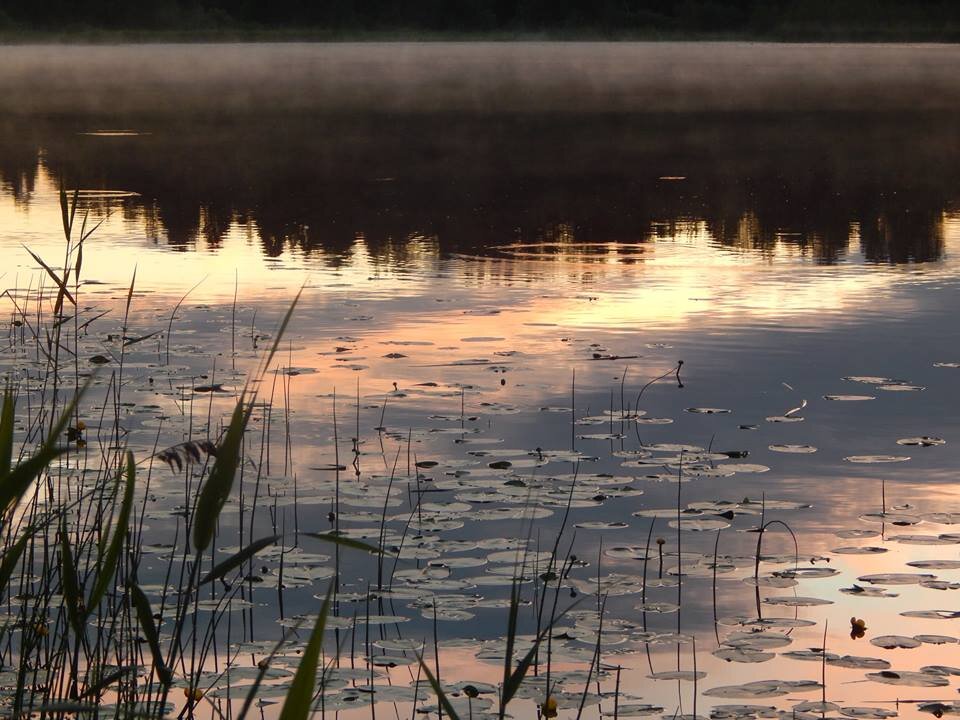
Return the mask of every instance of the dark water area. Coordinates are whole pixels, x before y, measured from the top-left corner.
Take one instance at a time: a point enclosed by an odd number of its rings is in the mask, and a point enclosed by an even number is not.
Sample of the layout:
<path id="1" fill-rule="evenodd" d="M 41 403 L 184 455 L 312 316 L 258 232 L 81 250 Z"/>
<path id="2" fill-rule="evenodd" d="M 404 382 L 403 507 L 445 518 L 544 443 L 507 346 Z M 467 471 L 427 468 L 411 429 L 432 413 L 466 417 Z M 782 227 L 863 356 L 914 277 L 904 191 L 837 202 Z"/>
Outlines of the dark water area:
<path id="1" fill-rule="evenodd" d="M 483 252 L 488 245 L 555 240 L 560 227 L 571 227 L 578 242 L 597 243 L 641 241 L 652 227 L 702 219 L 718 246 L 769 252 L 779 243 L 790 245 L 821 264 L 840 262 L 853 248 L 871 262 L 893 263 L 937 261 L 943 253 L 942 214 L 954 208 L 958 177 L 956 124 L 942 113 L 728 113 L 664 114 L 466 115 L 462 113 L 288 115 L 267 113 L 218 121 L 166 118 L 142 121 L 128 117 L 10 120 L 0 123 L 1 170 L 5 191 L 21 201 L 31 197 L 41 152 L 45 170 L 71 187 L 119 187 L 140 194 L 124 204 L 124 213 L 139 215 L 170 248 L 194 249 L 199 239 L 216 248 L 235 217 L 257 225 L 265 256 L 276 257 L 288 249 L 344 251 L 361 232 L 376 251 L 414 236 L 435 238 L 442 252 Z M 84 134 L 102 129 L 136 129 L 137 135 L 114 137 Z M 860 237 L 850 237 L 855 223 Z"/>

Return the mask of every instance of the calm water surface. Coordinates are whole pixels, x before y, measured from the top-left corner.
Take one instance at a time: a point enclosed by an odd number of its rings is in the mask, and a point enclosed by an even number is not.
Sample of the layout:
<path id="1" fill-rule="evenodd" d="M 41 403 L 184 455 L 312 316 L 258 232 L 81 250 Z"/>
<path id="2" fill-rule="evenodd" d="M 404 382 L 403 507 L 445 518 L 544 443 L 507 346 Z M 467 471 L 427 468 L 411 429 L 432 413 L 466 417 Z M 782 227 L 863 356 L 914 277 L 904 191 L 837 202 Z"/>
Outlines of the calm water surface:
<path id="1" fill-rule="evenodd" d="M 824 646 L 832 653 L 885 659 L 896 672 L 957 663 L 957 621 L 900 614 L 956 608 L 958 569 L 908 567 L 907 562 L 957 559 L 960 337 L 955 312 L 960 303 L 960 135 L 956 123 L 958 49 L 931 47 L 588 45 L 181 48 L 3 48 L 16 71 L 0 73 L 13 102 L 0 111 L 0 284 L 24 304 L 47 279 L 23 246 L 62 267 L 59 186 L 79 190 L 80 210 L 101 224 L 86 245 L 78 305 L 89 324 L 79 362 L 118 354 L 126 292 L 137 270 L 128 335 L 159 334 L 129 348 L 124 378 L 127 442 L 140 457 L 199 432 L 228 408 L 301 283 L 306 285 L 268 390 L 274 404 L 267 453 L 250 459 L 264 471 L 256 526 L 327 532 L 335 460 L 343 464 L 340 527 L 375 542 L 385 512 L 387 544 L 405 544 L 393 590 L 376 611 L 410 620 L 383 626 L 383 638 L 432 638 L 435 595 L 444 681 L 497 682 L 503 667 L 497 655 L 516 544 L 551 550 L 575 472 L 578 480 L 564 541 L 584 564 L 570 572 L 569 594 L 588 597 L 556 630 L 557 667 L 585 671 L 594 652 L 597 576 L 606 600 L 601 663 L 622 669 L 619 716 L 746 713 L 721 707 L 741 702 L 786 711 L 823 694 L 815 684 L 757 696 L 715 689 L 755 680 L 822 680 L 819 650 L 808 663 L 790 653 Z M 914 716 L 918 706 L 892 700 L 955 700 L 954 670 L 940 670 L 943 687 L 888 686 L 864 677 L 879 667 L 826 668 L 828 702 Z M 289 582 L 277 609 L 276 557 L 262 562 L 268 581 L 243 612 L 245 641 L 277 638 L 281 619 L 316 610 L 330 574 L 320 571 Z M 734 616 L 757 617 L 753 562 L 760 520 L 785 520 L 797 536 L 802 577 L 793 588 L 793 543 L 781 527 L 765 537 L 760 594 L 764 616 L 811 619 L 810 626 L 769 629 L 776 639 L 744 640 Z M 149 522 L 161 542 L 183 497 L 182 477 L 157 469 Z M 377 583 L 377 564 L 359 558 L 343 572 L 341 615 L 366 612 L 360 596 Z M 380 700 L 386 713 L 409 716 L 417 668 L 400 664 L 379 677 L 405 690 Z M 40 371 L 40 362 L 10 345 L 0 367 L 26 386 Z M 614 714 L 612 670 L 588 700 L 585 715 Z M 884 649 L 869 642 L 880 635 L 933 636 L 914 649 Z M 647 565 L 646 613 L 639 607 L 647 537 L 665 539 L 662 569 L 654 542 Z M 575 716 L 585 677 L 571 676 L 561 703 Z M 928 573 L 896 585 L 857 579 L 877 573 Z M 695 637 L 698 682 L 653 673 L 693 669 Z M 866 638 L 850 638 L 850 616 L 867 620 Z M 825 602 L 783 606 L 764 600 L 797 596 Z M 534 715 L 532 699 L 513 707 L 515 717 Z M 221 383 L 225 393 L 193 393 L 192 387 Z M 868 555 L 834 551 L 862 545 L 881 549 Z M 929 448 L 910 443 L 919 436 L 945 440 Z M 66 83 L 78 57 L 91 65 Z M 523 633 L 534 632 L 532 611 L 523 615 Z M 692 511 L 676 526 L 677 502 Z"/>

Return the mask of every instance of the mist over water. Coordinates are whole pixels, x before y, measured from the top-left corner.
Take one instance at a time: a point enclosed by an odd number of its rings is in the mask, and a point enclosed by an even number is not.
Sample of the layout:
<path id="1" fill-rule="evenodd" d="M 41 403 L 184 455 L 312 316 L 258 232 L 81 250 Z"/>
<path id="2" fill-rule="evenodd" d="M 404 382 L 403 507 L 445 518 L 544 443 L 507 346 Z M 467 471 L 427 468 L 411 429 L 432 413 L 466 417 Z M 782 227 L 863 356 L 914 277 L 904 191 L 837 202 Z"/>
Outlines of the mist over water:
<path id="1" fill-rule="evenodd" d="M 947 111 L 956 107 L 960 94 L 955 79 L 960 69 L 960 50 L 950 45 L 878 45 L 739 43 L 436 43 L 233 44 L 5 46 L 0 67 L 0 88 L 5 98 L 5 114 L 160 114 L 313 111 L 518 113 L 758 111 Z"/>

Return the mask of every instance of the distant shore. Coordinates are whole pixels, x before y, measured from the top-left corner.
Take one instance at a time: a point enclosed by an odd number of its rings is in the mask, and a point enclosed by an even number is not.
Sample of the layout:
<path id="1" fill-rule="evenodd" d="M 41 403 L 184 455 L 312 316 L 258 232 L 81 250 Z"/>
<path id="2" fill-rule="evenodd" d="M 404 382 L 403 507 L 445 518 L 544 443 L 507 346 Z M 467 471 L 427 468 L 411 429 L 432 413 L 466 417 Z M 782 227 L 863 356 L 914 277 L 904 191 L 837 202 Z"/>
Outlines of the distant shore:
<path id="1" fill-rule="evenodd" d="M 960 26 L 916 27 L 911 26 L 842 28 L 793 27 L 766 31 L 724 32 L 676 31 L 649 29 L 606 30 L 577 28 L 573 29 L 470 31 L 435 31 L 418 29 L 354 30 L 319 28 L 257 28 L 235 27 L 200 29 L 183 28 L 165 29 L 116 29 L 85 27 L 57 30 L 27 29 L 0 26 L 0 45 L 39 44 L 210 43 L 264 43 L 305 42 L 328 43 L 359 42 L 762 42 L 767 43 L 960 44 Z"/>

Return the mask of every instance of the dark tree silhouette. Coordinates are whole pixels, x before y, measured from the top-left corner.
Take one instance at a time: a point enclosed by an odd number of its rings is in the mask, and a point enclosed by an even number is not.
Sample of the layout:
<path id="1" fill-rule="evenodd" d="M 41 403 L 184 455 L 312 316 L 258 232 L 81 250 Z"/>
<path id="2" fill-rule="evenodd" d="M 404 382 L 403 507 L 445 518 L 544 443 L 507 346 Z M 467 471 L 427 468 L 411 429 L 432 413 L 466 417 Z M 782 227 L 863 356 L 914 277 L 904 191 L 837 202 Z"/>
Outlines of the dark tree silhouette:
<path id="1" fill-rule="evenodd" d="M 949 0 L 269 0 L 146 0 L 1 0 L 0 5 L 0 28 L 65 32 L 87 28 L 161 31 L 272 30 L 341 33 L 375 32 L 504 33 L 543 32 L 564 34 L 719 35 L 766 36 L 789 38 L 946 38 L 960 37 L 960 3 Z"/>

